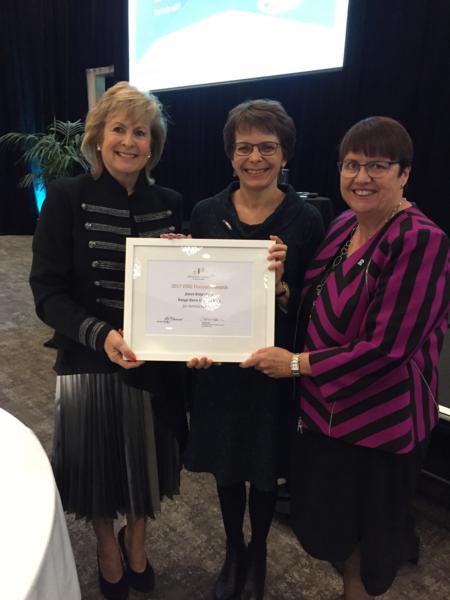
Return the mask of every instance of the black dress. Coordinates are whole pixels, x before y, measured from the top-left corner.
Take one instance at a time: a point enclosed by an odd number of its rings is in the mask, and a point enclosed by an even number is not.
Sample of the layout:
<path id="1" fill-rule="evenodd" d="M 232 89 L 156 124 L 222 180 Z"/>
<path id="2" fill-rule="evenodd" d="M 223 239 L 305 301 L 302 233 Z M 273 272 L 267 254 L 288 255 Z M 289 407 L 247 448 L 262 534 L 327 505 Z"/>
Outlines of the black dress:
<path id="1" fill-rule="evenodd" d="M 242 369 L 236 364 L 225 364 L 194 373 L 193 390 L 190 409 L 190 433 L 185 459 L 186 468 L 193 471 L 213 473 L 221 487 L 248 480 L 260 490 L 273 491 L 277 477 L 288 474 L 289 433 L 295 423 L 295 413 L 290 380 L 273 380 L 253 369 Z M 323 235 L 323 226 L 319 212 L 297 195 L 291 186 L 279 186 L 286 193 L 283 202 L 262 224 L 250 227 L 240 223 L 230 196 L 238 187 L 238 183 L 234 183 L 215 196 L 199 202 L 194 208 L 191 219 L 191 232 L 194 238 L 245 239 L 268 239 L 270 235 L 278 235 L 288 246 L 284 279 L 293 291 L 300 288 L 305 269 Z M 277 308 L 276 319 L 276 345 L 288 348 L 292 347 L 295 320 Z M 292 302 L 296 303 L 296 294 L 292 293 Z"/>
<path id="2" fill-rule="evenodd" d="M 372 596 L 378 596 L 386 592 L 392 584 L 399 568 L 407 560 L 418 561 L 419 541 L 415 534 L 411 511 L 416 484 L 428 445 L 428 441 L 421 442 L 408 454 L 394 454 L 380 450 L 354 445 L 308 430 L 295 435 L 293 455 L 298 458 L 292 470 L 291 485 L 291 527 L 302 545 L 309 554 L 319 559 L 339 563 L 349 558 L 355 548 L 359 548 L 361 560 L 360 575 L 367 592 Z"/>
<path id="3" fill-rule="evenodd" d="M 114 518 L 119 513 L 132 513 L 135 517 L 154 516 L 163 496 L 171 496 L 179 490 L 180 452 L 185 432 L 183 369 L 182 365 L 149 363 L 127 372 L 110 361 L 102 348 L 109 330 L 123 327 L 123 307 L 125 238 L 129 236 L 156 236 L 165 231 L 179 230 L 181 225 L 181 197 L 176 191 L 149 184 L 141 173 L 134 193 L 128 197 L 126 190 L 105 170 L 97 181 L 89 175 L 55 181 L 49 188 L 33 242 L 33 261 L 30 279 L 38 316 L 55 330 L 57 353 L 55 368 L 57 375 L 55 429 L 52 463 L 64 508 L 78 517 L 93 518 Z"/>

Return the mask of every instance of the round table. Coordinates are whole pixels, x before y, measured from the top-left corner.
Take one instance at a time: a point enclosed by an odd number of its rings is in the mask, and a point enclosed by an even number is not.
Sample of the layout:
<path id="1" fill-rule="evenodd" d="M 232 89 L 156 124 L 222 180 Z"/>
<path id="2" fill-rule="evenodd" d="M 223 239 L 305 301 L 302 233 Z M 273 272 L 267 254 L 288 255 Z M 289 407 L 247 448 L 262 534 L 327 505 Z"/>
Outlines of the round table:
<path id="1" fill-rule="evenodd" d="M 74 559 L 61 502 L 47 455 L 33 432 L 5 410 L 0 409 L 0 480 L 1 484 L 0 505 L 0 563 L 1 567 L 0 588 L 0 598 L 11 600 L 80 600 L 81 596 Z"/>

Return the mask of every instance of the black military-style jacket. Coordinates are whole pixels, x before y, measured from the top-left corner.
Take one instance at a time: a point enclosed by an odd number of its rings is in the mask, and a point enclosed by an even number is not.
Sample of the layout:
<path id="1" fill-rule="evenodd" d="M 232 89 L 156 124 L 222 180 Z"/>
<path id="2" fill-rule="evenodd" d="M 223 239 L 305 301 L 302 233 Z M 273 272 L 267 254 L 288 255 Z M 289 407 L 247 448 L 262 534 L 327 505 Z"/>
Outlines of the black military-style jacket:
<path id="1" fill-rule="evenodd" d="M 173 190 L 149 184 L 142 173 L 133 194 L 129 196 L 124 188 L 105 170 L 99 179 L 95 180 L 89 175 L 57 180 L 50 185 L 33 241 L 33 260 L 30 279 L 38 316 L 47 324 L 55 329 L 58 352 L 55 368 L 58 374 L 105 372 L 116 370 L 117 366 L 109 361 L 103 350 L 104 341 L 109 330 L 123 327 L 123 311 L 125 240 L 130 236 L 156 237 L 165 232 L 180 231 L 182 219 L 181 195 Z"/>

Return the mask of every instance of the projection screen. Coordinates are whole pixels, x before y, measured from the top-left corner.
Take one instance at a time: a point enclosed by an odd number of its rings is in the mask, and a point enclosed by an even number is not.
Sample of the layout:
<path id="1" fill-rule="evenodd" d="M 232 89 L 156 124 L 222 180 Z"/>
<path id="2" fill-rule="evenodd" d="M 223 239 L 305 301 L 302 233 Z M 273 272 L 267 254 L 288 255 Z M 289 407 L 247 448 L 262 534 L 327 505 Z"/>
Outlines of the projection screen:
<path id="1" fill-rule="evenodd" d="M 348 5 L 347 0 L 129 0 L 129 42 L 130 82 L 142 90 L 155 91 L 270 77 L 341 68 L 343 64 Z"/>

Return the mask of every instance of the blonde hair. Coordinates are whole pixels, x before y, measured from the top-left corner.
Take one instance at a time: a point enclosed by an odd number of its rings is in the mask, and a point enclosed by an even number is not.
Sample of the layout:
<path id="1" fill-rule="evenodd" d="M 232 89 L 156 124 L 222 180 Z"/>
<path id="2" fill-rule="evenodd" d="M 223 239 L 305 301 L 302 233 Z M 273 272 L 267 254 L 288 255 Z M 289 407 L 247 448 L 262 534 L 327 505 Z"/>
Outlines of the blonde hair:
<path id="1" fill-rule="evenodd" d="M 142 119 L 149 123 L 151 139 L 151 155 L 145 166 L 147 181 L 152 182 L 150 175 L 152 169 L 158 164 L 164 148 L 167 132 L 167 124 L 162 106 L 157 97 L 151 94 L 146 94 L 139 91 L 127 82 L 119 82 L 107 90 L 97 103 L 87 114 L 85 130 L 81 147 L 81 151 L 92 167 L 91 171 L 94 178 L 98 178 L 103 171 L 104 165 L 97 147 L 102 141 L 105 124 L 109 117 L 116 113 L 123 112 L 128 116 L 135 119 Z"/>

